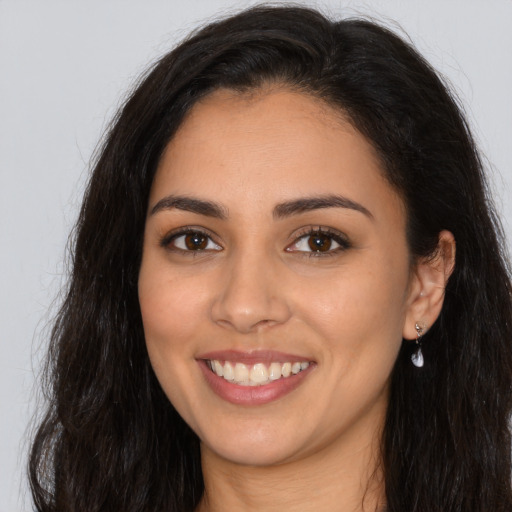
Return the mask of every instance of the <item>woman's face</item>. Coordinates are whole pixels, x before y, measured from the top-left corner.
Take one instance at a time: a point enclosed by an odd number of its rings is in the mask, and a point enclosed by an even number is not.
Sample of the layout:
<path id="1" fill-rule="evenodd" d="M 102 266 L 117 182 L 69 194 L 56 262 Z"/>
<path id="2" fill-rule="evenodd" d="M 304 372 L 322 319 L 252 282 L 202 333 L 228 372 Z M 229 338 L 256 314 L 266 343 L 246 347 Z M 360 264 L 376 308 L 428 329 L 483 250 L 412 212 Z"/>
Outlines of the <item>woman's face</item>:
<path id="1" fill-rule="evenodd" d="M 202 440 L 203 448 L 234 462 L 259 466 L 306 458 L 327 448 L 352 450 L 378 437 L 387 405 L 390 373 L 398 353 L 411 301 L 411 283 L 413 279 L 405 233 L 404 204 L 384 178 L 373 148 L 339 113 L 312 97 L 282 89 L 246 95 L 223 90 L 213 93 L 194 107 L 163 154 L 151 189 L 139 281 L 139 297 L 148 351 L 156 376 L 173 405 Z"/>

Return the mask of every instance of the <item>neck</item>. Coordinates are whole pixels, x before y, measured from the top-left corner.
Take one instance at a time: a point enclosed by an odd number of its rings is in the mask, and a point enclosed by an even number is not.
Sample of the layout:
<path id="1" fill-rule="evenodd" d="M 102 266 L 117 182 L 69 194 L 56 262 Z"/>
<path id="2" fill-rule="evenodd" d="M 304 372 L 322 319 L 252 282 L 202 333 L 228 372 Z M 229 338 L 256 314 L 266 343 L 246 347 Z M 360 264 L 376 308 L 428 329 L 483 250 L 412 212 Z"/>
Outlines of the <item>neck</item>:
<path id="1" fill-rule="evenodd" d="M 235 464 L 220 457 L 205 446 L 201 447 L 205 492 L 197 512 L 217 512 L 228 510 L 251 512 L 280 512 L 284 510 L 291 512 L 335 511 L 340 512 L 376 512 L 384 509 L 384 489 L 383 476 L 376 455 L 380 450 L 378 442 L 371 441 L 365 445 L 356 449 L 348 447 L 333 450 L 333 446 L 307 457 L 269 467 L 258 467 Z"/>

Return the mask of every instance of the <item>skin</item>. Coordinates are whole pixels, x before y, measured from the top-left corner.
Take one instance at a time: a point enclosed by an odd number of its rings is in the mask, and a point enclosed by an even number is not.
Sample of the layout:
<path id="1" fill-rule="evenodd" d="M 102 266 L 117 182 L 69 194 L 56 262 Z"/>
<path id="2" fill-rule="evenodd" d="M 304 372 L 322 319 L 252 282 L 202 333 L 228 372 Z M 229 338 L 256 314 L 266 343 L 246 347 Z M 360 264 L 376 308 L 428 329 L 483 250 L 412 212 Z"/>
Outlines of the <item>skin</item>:
<path id="1" fill-rule="evenodd" d="M 198 510 L 338 510 L 342 511 L 375 510 L 385 503 L 377 450 L 388 400 L 389 377 L 403 338 L 415 339 L 415 321 L 430 326 L 441 310 L 445 283 L 453 267 L 454 243 L 450 232 L 441 233 L 438 257 L 412 265 L 405 235 L 406 217 L 403 202 L 383 176 L 381 165 L 371 145 L 338 111 L 307 95 L 276 87 L 247 94 L 224 90 L 214 92 L 195 105 L 164 152 L 151 189 L 139 281 L 139 296 L 149 357 L 160 384 L 175 407 L 200 438 L 206 492 Z M 209 387 L 197 362 L 198 356 L 211 350 L 251 351 L 268 349 L 301 356 L 315 365 L 297 388 L 274 402 L 256 406 L 236 405 L 219 398 Z M 363 208 L 331 207 L 275 216 L 276 205 L 303 198 L 331 196 L 340 195 Z M 185 196 L 217 203 L 225 216 L 219 218 L 183 207 L 162 206 L 161 200 L 171 195 Z M 187 226 L 209 234 L 204 250 L 187 250 L 180 229 Z M 329 231 L 323 239 L 332 249 L 320 254 L 309 249 L 310 231 Z"/>

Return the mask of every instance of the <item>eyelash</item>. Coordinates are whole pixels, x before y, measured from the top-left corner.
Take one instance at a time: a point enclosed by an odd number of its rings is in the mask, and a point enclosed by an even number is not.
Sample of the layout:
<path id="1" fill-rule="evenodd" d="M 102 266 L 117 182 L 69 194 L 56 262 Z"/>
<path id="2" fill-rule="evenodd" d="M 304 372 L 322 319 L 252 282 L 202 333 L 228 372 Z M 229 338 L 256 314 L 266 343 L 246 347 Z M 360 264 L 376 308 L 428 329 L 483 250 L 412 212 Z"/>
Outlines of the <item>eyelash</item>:
<path id="1" fill-rule="evenodd" d="M 285 248 L 285 252 L 292 252 L 304 257 L 331 257 L 352 247 L 346 236 L 340 232 L 332 229 L 319 226 L 307 228 L 296 236 L 295 240 Z M 165 235 L 162 239 L 160 245 L 170 251 L 196 256 L 199 253 L 222 250 L 221 246 L 213 240 L 212 234 L 200 228 L 187 226 L 173 231 Z M 334 242 L 339 245 L 333 249 L 330 248 L 324 251 L 316 250 L 307 251 L 299 250 L 292 250 L 291 247 L 295 246 L 306 239 L 315 235 L 326 237 L 330 242 Z M 172 246 L 172 243 L 182 237 L 186 237 L 188 235 L 198 235 L 207 239 L 207 244 L 213 243 L 220 249 L 199 248 L 195 250 Z"/>
<path id="2" fill-rule="evenodd" d="M 298 235 L 294 242 L 285 248 L 287 252 L 297 252 L 302 256 L 310 258 L 327 257 L 331 257 L 352 247 L 351 244 L 345 235 L 336 230 L 319 226 L 314 227 L 310 227 Z M 338 244 L 338 247 L 324 251 L 293 251 L 289 248 L 296 245 L 301 241 L 316 235 L 317 236 L 324 236 Z"/>
<path id="3" fill-rule="evenodd" d="M 208 248 L 194 250 L 192 249 L 187 250 L 179 247 L 173 246 L 171 244 L 181 237 L 185 237 L 188 235 L 198 235 L 207 239 L 207 244 L 213 243 L 222 250 L 219 244 L 214 241 L 211 233 L 196 227 L 189 227 L 185 226 L 169 233 L 164 236 L 161 241 L 161 246 L 171 251 L 196 256 L 198 253 L 209 252 L 213 250 Z"/>

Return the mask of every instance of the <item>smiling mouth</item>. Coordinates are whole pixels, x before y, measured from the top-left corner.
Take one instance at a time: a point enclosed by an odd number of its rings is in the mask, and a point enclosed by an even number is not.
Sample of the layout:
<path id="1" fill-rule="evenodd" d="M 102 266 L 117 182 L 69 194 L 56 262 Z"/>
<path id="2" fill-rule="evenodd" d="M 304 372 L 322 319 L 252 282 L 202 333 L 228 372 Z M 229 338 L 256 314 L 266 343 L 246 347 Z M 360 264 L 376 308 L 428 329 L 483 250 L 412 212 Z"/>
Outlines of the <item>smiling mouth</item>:
<path id="1" fill-rule="evenodd" d="M 227 381 L 242 386 L 263 386 L 272 382 L 289 378 L 307 369 L 310 365 L 310 361 L 294 362 L 273 362 L 269 364 L 261 363 L 257 363 L 253 365 L 249 365 L 239 362 L 222 361 L 214 359 L 206 359 L 206 365 L 213 373 Z"/>

